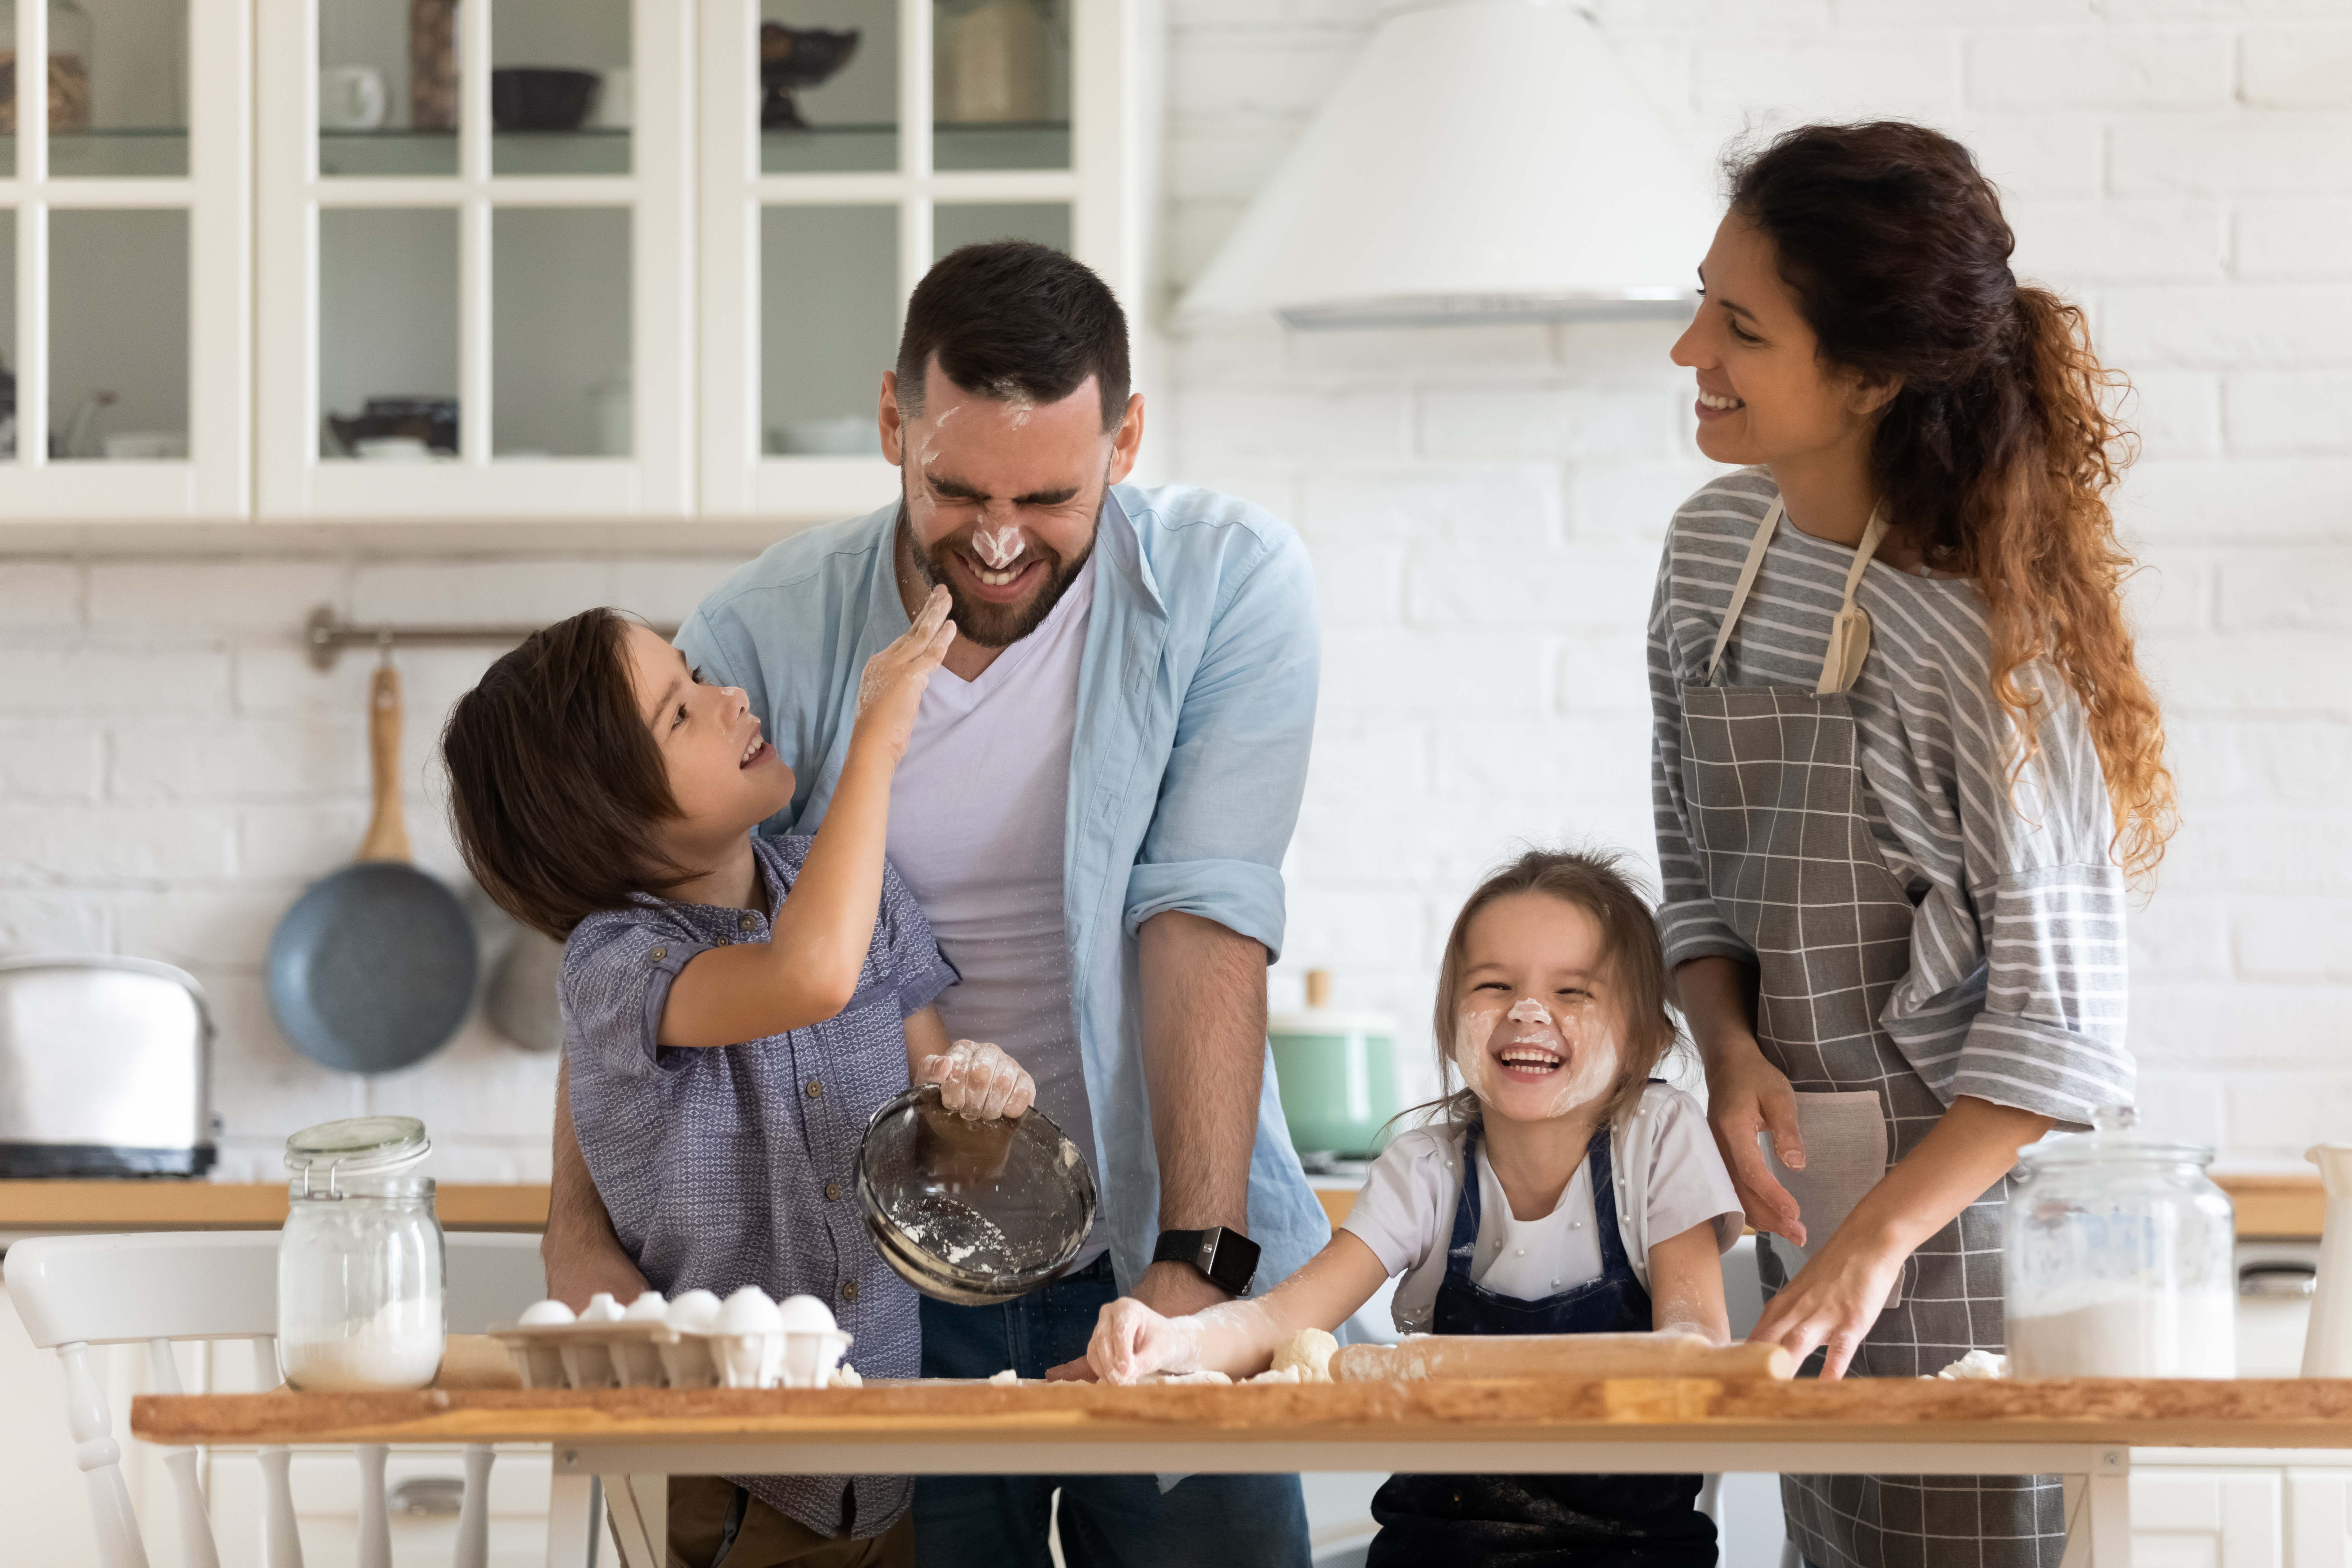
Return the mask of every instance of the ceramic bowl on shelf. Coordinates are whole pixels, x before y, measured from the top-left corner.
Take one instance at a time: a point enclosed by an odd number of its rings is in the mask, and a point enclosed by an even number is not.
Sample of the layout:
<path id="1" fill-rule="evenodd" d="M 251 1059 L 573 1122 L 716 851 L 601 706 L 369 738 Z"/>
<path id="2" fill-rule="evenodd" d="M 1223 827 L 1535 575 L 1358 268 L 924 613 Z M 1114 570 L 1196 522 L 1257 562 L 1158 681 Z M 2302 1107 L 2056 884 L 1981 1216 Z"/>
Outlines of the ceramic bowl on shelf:
<path id="1" fill-rule="evenodd" d="M 579 131 L 587 119 L 601 79 L 595 72 L 554 68 L 518 67 L 495 68 L 491 73 L 491 111 L 494 123 L 500 131 L 567 132 Z"/>

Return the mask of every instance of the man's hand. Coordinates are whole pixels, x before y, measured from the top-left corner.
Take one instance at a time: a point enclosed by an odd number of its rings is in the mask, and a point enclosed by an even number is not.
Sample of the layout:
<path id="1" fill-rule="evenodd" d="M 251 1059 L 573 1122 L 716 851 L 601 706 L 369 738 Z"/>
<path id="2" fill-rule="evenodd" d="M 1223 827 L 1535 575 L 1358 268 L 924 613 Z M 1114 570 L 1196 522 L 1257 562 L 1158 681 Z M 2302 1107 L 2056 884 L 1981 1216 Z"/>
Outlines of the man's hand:
<path id="1" fill-rule="evenodd" d="M 1138 1285 L 1132 1297 L 1165 1319 L 1181 1317 L 1233 1300 L 1191 1264 L 1170 1261 L 1151 1264 Z M 1051 1368 L 1046 1374 L 1047 1381 L 1096 1381 L 1097 1373 L 1086 1356 Z"/>
<path id="2" fill-rule="evenodd" d="M 994 1044 L 959 1039 L 946 1051 L 926 1058 L 917 1075 L 918 1084 L 940 1084 L 941 1106 L 972 1121 L 1017 1120 L 1034 1103 L 1034 1079 L 1016 1060 Z"/>

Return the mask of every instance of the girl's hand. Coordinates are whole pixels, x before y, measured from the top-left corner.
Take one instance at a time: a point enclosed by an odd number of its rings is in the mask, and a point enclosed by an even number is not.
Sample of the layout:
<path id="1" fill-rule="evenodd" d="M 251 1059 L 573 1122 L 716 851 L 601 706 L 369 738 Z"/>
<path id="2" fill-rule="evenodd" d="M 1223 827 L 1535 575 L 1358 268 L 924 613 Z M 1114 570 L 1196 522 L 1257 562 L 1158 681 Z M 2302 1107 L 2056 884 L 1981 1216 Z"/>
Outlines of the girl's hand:
<path id="1" fill-rule="evenodd" d="M 950 595 L 944 585 L 936 588 L 914 618 L 908 631 L 868 660 L 861 676 L 855 735 L 868 736 L 888 748 L 894 761 L 903 755 L 929 673 L 938 668 L 957 632 L 948 617 Z"/>
<path id="2" fill-rule="evenodd" d="M 1843 1377 L 1859 1345 L 1883 1311 L 1908 1251 L 1897 1243 L 1881 1245 L 1858 1237 L 1857 1227 L 1849 1221 L 1766 1307 L 1748 1342 L 1781 1344 L 1801 1363 L 1817 1348 L 1827 1348 L 1822 1377 L 1832 1381 Z"/>
<path id="3" fill-rule="evenodd" d="M 922 1064 L 918 1084 L 940 1084 L 943 1107 L 971 1120 L 1018 1119 L 1034 1102 L 1035 1088 L 1032 1076 L 996 1045 L 959 1039 L 946 1051 L 931 1057 Z"/>
<path id="4" fill-rule="evenodd" d="M 1131 1297 L 1123 1297 L 1103 1308 L 1088 1348 L 1087 1361 L 1099 1380 L 1114 1384 L 1132 1384 L 1158 1372 L 1185 1373 L 1197 1369 L 1199 1329 L 1191 1319 L 1170 1319 Z"/>
<path id="5" fill-rule="evenodd" d="M 1756 1229 L 1780 1235 L 1802 1247 L 1807 1235 L 1797 1202 L 1772 1174 L 1757 1139 L 1759 1131 L 1770 1130 L 1780 1159 L 1791 1169 L 1801 1169 L 1805 1162 L 1792 1091 L 1786 1077 L 1764 1058 L 1750 1035 L 1742 1042 L 1725 1041 L 1706 1053 L 1709 1124 L 1741 1202 L 1748 1223 Z"/>

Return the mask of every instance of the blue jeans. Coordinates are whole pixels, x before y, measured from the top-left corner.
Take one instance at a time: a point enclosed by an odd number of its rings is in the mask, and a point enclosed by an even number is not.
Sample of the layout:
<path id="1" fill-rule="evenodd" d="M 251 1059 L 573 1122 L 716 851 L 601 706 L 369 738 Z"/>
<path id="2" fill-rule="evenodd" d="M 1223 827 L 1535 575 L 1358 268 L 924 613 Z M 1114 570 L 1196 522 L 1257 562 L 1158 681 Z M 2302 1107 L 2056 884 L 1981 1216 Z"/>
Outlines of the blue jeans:
<path id="1" fill-rule="evenodd" d="M 1009 1477 L 990 1475 L 919 1477 L 914 1504 L 919 1568 L 1048 1568 L 1047 1528 L 1053 1491 L 1060 1488 L 1059 1538 L 1067 1568 L 1182 1568 L 1213 1563 L 1223 1568 L 1307 1568 L 1310 1553 L 1301 1489 L 1296 1475 L 1191 1476 L 1163 1496 L 1152 1476 Z M 1088 1268 L 1000 1307 L 965 1307 L 922 1300 L 922 1373 L 928 1377 L 984 1378 L 1010 1366 L 1025 1378 L 1041 1378 L 1051 1366 L 1082 1358 L 1101 1309 L 1118 1295 L 1108 1254 Z"/>

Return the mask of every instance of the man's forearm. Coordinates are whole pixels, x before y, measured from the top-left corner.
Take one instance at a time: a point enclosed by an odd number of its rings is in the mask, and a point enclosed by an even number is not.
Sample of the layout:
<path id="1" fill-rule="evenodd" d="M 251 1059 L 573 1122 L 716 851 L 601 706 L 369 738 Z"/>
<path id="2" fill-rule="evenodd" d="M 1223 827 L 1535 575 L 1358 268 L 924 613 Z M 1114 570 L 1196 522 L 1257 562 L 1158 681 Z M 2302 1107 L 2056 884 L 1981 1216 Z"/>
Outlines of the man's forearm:
<path id="1" fill-rule="evenodd" d="M 551 1297 L 580 1310 L 596 1290 L 609 1291 L 620 1299 L 632 1299 L 646 1287 L 643 1277 L 622 1247 L 580 1150 L 569 1107 L 568 1062 L 560 1066 L 553 1121 L 553 1152 L 549 1219 L 541 1247 Z"/>
<path id="2" fill-rule="evenodd" d="M 1140 927 L 1139 961 L 1141 1043 L 1160 1179 L 1160 1224 L 1163 1229 L 1198 1229 L 1222 1226 L 1246 1230 L 1248 1183 L 1265 1058 L 1266 950 L 1260 943 L 1202 917 L 1171 911 L 1154 916 Z"/>

